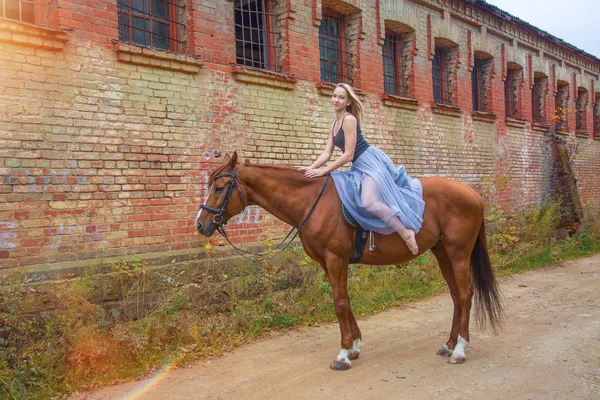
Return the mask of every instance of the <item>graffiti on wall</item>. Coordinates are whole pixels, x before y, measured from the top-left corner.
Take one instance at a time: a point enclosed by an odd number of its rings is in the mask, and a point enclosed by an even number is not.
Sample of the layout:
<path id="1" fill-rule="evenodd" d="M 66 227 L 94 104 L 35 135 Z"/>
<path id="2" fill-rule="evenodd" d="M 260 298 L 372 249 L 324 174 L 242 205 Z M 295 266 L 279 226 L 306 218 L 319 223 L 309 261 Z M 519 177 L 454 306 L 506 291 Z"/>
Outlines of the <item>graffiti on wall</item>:
<path id="1" fill-rule="evenodd" d="M 13 193 L 30 194 L 47 192 L 50 186 L 53 185 L 53 191 L 66 192 L 75 192 L 84 190 L 86 186 L 90 184 L 88 178 L 95 175 L 94 171 L 88 170 L 65 169 L 57 171 L 52 169 L 46 173 L 39 175 L 26 168 L 19 167 L 9 169 L 7 183 L 10 186 Z M 97 187 L 101 190 L 106 190 L 108 185 L 114 184 L 115 180 L 114 176 L 105 176 Z"/>

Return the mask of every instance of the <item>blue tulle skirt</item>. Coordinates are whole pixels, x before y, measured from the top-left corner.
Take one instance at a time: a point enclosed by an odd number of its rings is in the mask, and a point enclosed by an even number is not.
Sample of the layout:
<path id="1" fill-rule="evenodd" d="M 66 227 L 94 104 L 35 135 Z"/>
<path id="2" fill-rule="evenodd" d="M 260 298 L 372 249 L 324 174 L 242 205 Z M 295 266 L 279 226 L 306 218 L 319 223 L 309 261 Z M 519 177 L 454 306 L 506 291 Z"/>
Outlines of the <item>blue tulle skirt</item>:
<path id="1" fill-rule="evenodd" d="M 391 218 L 399 218 L 406 228 L 412 229 L 416 232 L 420 231 L 425 203 L 423 199 L 422 186 L 418 179 L 409 177 L 404 166 L 395 167 L 388 155 L 378 148 L 371 145 L 352 165 L 348 171 L 336 171 L 331 174 L 342 202 L 349 212 L 364 229 L 384 234 L 389 234 L 396 231 L 391 224 Z M 373 205 L 365 206 L 364 202 L 371 202 L 374 196 L 381 203 L 387 206 L 386 211 L 375 214 L 371 212 Z"/>

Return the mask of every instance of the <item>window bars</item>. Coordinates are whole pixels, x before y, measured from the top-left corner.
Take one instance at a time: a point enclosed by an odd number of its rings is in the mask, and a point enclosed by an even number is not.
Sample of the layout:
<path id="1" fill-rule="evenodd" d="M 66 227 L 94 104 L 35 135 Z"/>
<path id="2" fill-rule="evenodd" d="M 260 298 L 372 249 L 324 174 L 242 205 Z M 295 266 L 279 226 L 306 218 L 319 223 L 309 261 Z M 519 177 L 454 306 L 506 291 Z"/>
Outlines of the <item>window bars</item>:
<path id="1" fill-rule="evenodd" d="M 485 90 L 485 82 L 484 75 L 483 60 L 475 58 L 471 77 L 472 81 L 472 106 L 473 110 L 480 111 L 486 111 Z"/>
<path id="2" fill-rule="evenodd" d="M 596 136 L 600 136 L 600 107 L 599 103 L 600 99 L 597 98 L 593 110 L 593 119 L 594 133 Z"/>
<path id="3" fill-rule="evenodd" d="M 406 97 L 408 94 L 408 74 L 409 62 L 408 55 L 403 53 L 403 48 L 402 35 L 395 33 L 386 33 L 383 48 L 383 62 L 384 84 L 384 89 L 385 93 L 393 95 Z"/>
<path id="4" fill-rule="evenodd" d="M 350 66 L 349 62 L 350 56 L 347 51 L 347 41 L 344 26 L 343 16 L 339 15 L 333 15 L 333 13 L 327 13 L 324 9 L 319 32 L 320 66 L 321 81 L 336 84 L 342 82 L 352 84 L 353 80 L 350 77 Z"/>
<path id="5" fill-rule="evenodd" d="M 505 113 L 507 117 L 516 118 L 517 104 L 517 87 L 516 85 L 517 75 L 519 71 L 514 69 L 508 69 L 506 78 L 505 83 Z"/>
<path id="6" fill-rule="evenodd" d="M 234 3 L 234 10 L 236 45 L 236 63 L 242 65 L 275 71 L 279 72 L 281 68 L 277 61 L 277 54 L 279 51 L 275 43 L 275 36 L 272 9 L 275 4 L 273 0 L 236 0 Z"/>
<path id="7" fill-rule="evenodd" d="M 436 47 L 434 57 L 432 62 L 433 80 L 433 87 L 434 103 L 443 104 L 452 105 L 451 79 L 451 62 L 448 49 L 440 47 Z"/>
<path id="8" fill-rule="evenodd" d="M 532 92 L 532 112 L 533 122 L 544 123 L 546 122 L 544 116 L 544 94 L 545 78 L 540 78 L 534 77 L 534 86 Z"/>
<path id="9" fill-rule="evenodd" d="M 175 52 L 184 52 L 186 42 L 179 40 L 179 31 L 183 31 L 185 25 L 178 22 L 178 17 L 186 7 L 178 5 L 174 0 L 117 0 L 118 16 L 119 40 L 123 42 L 156 49 Z"/>
<path id="10" fill-rule="evenodd" d="M 34 0 L 0 0 L 0 17 L 5 18 L 11 19 L 19 21 L 33 24 L 35 22 L 34 9 Z"/>
<path id="11" fill-rule="evenodd" d="M 585 107 L 586 103 L 587 91 L 583 90 L 578 90 L 578 95 L 576 103 L 576 131 L 581 132 L 586 132 L 585 119 Z"/>

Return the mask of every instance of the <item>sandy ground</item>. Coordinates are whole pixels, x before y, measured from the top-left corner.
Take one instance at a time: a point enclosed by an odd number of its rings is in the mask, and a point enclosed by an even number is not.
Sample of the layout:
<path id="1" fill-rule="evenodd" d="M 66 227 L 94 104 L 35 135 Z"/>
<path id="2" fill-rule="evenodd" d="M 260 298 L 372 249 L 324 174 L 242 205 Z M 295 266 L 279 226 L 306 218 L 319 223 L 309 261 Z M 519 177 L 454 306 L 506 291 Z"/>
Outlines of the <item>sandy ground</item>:
<path id="1" fill-rule="evenodd" d="M 594 256 L 503 279 L 499 285 L 505 300 L 506 320 L 504 328 L 497 336 L 473 327 L 465 365 L 453 365 L 435 353 L 447 339 L 452 311 L 450 295 L 446 294 L 424 301 L 393 309 L 359 321 L 363 336 L 361 357 L 354 361 L 351 369 L 344 372 L 330 371 L 329 364 L 339 352 L 339 332 L 337 324 L 299 329 L 250 344 L 220 358 L 146 379 L 73 396 L 76 400 L 149 399 L 386 399 L 600 399 L 600 254 Z"/>

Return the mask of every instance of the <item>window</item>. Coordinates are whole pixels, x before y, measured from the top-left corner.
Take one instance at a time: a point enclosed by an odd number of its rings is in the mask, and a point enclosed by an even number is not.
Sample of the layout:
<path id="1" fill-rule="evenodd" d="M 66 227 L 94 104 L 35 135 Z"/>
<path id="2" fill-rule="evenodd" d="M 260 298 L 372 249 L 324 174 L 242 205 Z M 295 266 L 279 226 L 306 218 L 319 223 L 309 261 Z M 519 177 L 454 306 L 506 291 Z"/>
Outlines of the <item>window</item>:
<path id="1" fill-rule="evenodd" d="M 30 23 L 35 23 L 34 7 L 34 0 L 0 0 L 0 17 L 5 18 L 16 20 L 23 22 Z"/>
<path id="2" fill-rule="evenodd" d="M 408 34 L 402 34 L 391 31 L 387 31 L 385 35 L 385 40 L 383 46 L 383 61 L 384 83 L 384 93 L 404 97 L 409 97 L 409 76 L 411 63 L 410 54 L 410 43 L 406 43 Z"/>
<path id="3" fill-rule="evenodd" d="M 542 123 L 546 124 L 545 107 L 546 102 L 547 82 L 547 78 L 543 73 L 534 72 L 534 82 L 532 92 L 532 114 L 533 122 Z"/>
<path id="4" fill-rule="evenodd" d="M 184 42 L 178 39 L 182 36 L 185 26 L 178 22 L 185 8 L 176 4 L 174 0 L 170 1 L 160 0 L 117 0 L 119 31 L 119 38 L 121 42 L 173 52 L 184 52 Z"/>
<path id="5" fill-rule="evenodd" d="M 556 132 L 563 132 L 568 131 L 568 117 L 567 119 L 568 106 L 569 86 L 567 82 L 561 81 L 557 81 L 557 89 L 555 97 L 555 114 L 554 118 L 556 123 Z"/>
<path id="6" fill-rule="evenodd" d="M 596 136 L 600 136 L 600 96 L 598 95 L 597 95 L 595 100 L 596 100 L 594 105 L 593 112 L 594 135 Z"/>
<path id="7" fill-rule="evenodd" d="M 587 96 L 587 90 L 583 88 L 578 88 L 578 94 L 576 102 L 576 132 L 586 132 L 586 118 Z"/>
<path id="8" fill-rule="evenodd" d="M 350 57 L 347 51 L 348 45 L 344 25 L 344 16 L 334 10 L 323 8 L 322 14 L 322 18 L 319 30 L 320 67 L 321 81 L 336 84 L 340 82 L 353 83 L 350 77 L 350 72 L 351 68 L 349 62 Z"/>
<path id="9" fill-rule="evenodd" d="M 236 64 L 279 72 L 281 68 L 277 61 L 278 59 L 279 50 L 275 43 L 275 38 L 273 17 L 272 10 L 272 0 L 234 0 L 234 7 L 235 30 L 236 44 Z"/>
<path id="10" fill-rule="evenodd" d="M 474 111 L 480 111 L 491 112 L 491 77 L 493 65 L 493 59 L 488 55 L 476 52 L 475 55 L 471 79 L 472 79 L 472 106 Z"/>
<path id="11" fill-rule="evenodd" d="M 436 43 L 435 54 L 432 63 L 432 68 L 433 92 L 434 102 L 440 104 L 452 105 L 454 103 L 455 87 L 454 72 L 456 64 L 457 47 L 448 45 L 440 45 Z"/>
<path id="12" fill-rule="evenodd" d="M 519 105 L 520 105 L 519 98 L 523 71 L 521 67 L 517 65 L 511 64 L 507 66 L 507 75 L 505 81 L 505 108 L 507 117 L 516 118 L 520 118 L 521 116 Z"/>

